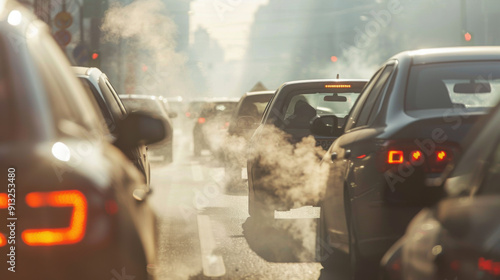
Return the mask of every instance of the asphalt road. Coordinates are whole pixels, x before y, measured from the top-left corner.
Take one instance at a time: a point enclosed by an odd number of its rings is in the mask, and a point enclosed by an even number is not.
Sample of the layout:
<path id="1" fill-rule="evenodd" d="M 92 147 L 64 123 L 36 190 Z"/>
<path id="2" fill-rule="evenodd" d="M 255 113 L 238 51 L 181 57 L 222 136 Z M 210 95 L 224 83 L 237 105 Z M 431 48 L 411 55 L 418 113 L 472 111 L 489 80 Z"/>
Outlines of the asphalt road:
<path id="1" fill-rule="evenodd" d="M 238 188 L 226 191 L 224 184 L 224 168 L 208 151 L 203 153 L 201 157 L 193 157 L 192 152 L 191 126 L 185 125 L 185 132 L 177 129 L 174 136 L 174 163 L 166 166 L 153 165 L 152 176 L 153 193 L 149 202 L 157 212 L 159 217 L 159 235 L 158 254 L 159 262 L 156 267 L 156 272 L 160 279 L 348 279 L 345 274 L 346 266 L 343 262 L 336 271 L 324 271 L 319 263 L 315 261 L 316 235 L 316 225 L 319 209 L 311 207 L 306 207 L 289 212 L 276 213 L 275 220 L 267 225 L 252 220 L 247 213 L 248 204 L 247 189 L 244 184 Z"/>

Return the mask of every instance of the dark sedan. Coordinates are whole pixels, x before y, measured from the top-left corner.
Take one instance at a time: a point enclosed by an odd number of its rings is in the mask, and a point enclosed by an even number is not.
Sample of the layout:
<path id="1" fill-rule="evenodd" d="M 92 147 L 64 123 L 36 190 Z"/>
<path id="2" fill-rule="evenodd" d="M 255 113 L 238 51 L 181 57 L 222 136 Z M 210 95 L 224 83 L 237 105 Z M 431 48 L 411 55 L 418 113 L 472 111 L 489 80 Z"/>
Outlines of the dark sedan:
<path id="1" fill-rule="evenodd" d="M 47 26 L 26 10 L 16 1 L 6 0 L 0 6 L 0 125 L 0 179 L 3 183 L 0 193 L 0 218 L 3 224 L 0 228 L 1 279 L 111 279 L 117 275 L 132 275 L 138 279 L 154 279 L 153 270 L 156 260 L 155 227 L 156 217 L 146 202 L 148 189 L 139 171 L 113 143 L 103 117 L 94 101 L 89 98 L 81 84 L 73 74 L 70 65 L 51 35 Z M 162 140 L 166 134 L 164 125 L 160 120 L 144 114 L 130 114 L 118 123 L 116 140 L 122 145 L 131 147 L 142 143 L 146 144 Z"/>
<path id="2" fill-rule="evenodd" d="M 384 253 L 403 233 L 409 221 L 423 206 L 435 202 L 444 192 L 435 179 L 441 175 L 447 165 L 457 158 L 463 148 L 460 143 L 476 120 L 495 104 L 499 97 L 500 48 L 490 47 L 471 48 L 445 48 L 403 52 L 389 59 L 373 76 L 350 113 L 342 135 L 332 144 L 322 162 L 330 167 L 330 176 L 321 212 L 320 237 L 338 252 L 349 253 L 355 280 L 373 277 L 378 262 Z M 325 255 L 322 264 L 328 267 L 333 265 Z"/>
<path id="3" fill-rule="evenodd" d="M 498 106 L 483 123 L 475 129 L 464 146 L 468 147 L 463 156 L 447 179 L 444 186 L 447 194 L 446 198 L 434 207 L 423 209 L 410 223 L 405 234 L 386 254 L 382 260 L 382 265 L 385 271 L 383 279 L 464 279 L 475 280 L 498 279 L 500 275 L 500 237 L 499 233 L 500 223 L 498 216 L 500 209 L 500 187 L 498 183 L 500 178 L 500 131 L 498 127 L 500 120 L 500 106 Z M 500 81 L 500 76 L 496 75 L 492 80 Z"/>

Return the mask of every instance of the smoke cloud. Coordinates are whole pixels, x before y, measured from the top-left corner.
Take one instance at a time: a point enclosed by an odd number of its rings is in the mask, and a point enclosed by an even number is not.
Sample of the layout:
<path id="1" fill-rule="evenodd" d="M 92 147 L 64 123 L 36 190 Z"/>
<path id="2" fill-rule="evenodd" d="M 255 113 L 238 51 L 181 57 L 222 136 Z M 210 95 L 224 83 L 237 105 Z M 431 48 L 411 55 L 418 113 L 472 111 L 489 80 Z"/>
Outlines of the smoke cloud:
<path id="1" fill-rule="evenodd" d="M 106 12 L 102 28 L 104 35 L 105 41 L 117 44 L 121 41 L 125 56 L 118 59 L 124 59 L 125 82 L 128 94 L 136 93 L 141 94 L 171 96 L 184 95 L 189 93 L 192 85 L 185 66 L 186 58 L 183 54 L 176 52 L 176 24 L 166 15 L 167 7 L 159 0 L 137 0 L 125 6 L 114 2 Z"/>

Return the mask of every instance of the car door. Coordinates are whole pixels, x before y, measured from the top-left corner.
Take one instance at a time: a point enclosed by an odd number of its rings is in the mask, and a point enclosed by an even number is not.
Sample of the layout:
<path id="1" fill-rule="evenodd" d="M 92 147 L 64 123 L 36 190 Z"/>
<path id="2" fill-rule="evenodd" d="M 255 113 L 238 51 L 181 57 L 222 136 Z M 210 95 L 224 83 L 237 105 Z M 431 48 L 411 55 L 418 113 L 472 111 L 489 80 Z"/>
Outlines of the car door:
<path id="1" fill-rule="evenodd" d="M 360 195 L 370 190 L 364 185 L 360 189 L 359 184 L 363 183 L 359 181 L 367 171 L 367 163 L 376 159 L 373 153 L 375 143 L 370 141 L 378 134 L 378 130 L 370 126 L 376 115 L 382 99 L 387 88 L 388 82 L 395 69 L 395 63 L 389 63 L 377 71 L 363 91 L 351 111 L 345 125 L 345 133 L 338 138 L 332 145 L 329 150 L 324 161 L 330 165 L 330 175 L 328 181 L 328 185 L 324 207 L 324 211 L 329 213 L 327 220 L 326 218 L 327 227 L 332 230 L 333 243 L 348 244 L 348 238 L 347 219 L 357 214 L 350 212 L 350 205 L 347 206 L 348 212 L 346 209 L 345 201 L 351 201 L 352 198 Z"/>

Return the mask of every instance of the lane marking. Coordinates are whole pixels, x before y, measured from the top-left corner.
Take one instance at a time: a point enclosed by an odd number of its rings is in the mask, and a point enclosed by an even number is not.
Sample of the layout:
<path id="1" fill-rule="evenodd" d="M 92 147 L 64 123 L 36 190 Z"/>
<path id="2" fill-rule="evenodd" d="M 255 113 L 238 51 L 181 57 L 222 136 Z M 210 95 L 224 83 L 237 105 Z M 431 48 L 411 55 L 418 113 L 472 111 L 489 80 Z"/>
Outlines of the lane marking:
<path id="1" fill-rule="evenodd" d="M 275 211 L 274 215 L 275 219 L 318 219 L 320 216 L 320 207 L 306 206 L 303 207 L 289 210 L 290 211 Z"/>
<path id="2" fill-rule="evenodd" d="M 208 277 L 217 277 L 224 276 L 226 273 L 224 262 L 222 256 L 214 253 L 216 245 L 212 230 L 211 223 L 209 216 L 205 215 L 198 215 L 197 217 L 199 237 L 200 243 L 202 263 L 203 271 L 204 275 Z"/>
<path id="3" fill-rule="evenodd" d="M 241 178 L 245 180 L 248 180 L 248 176 L 247 169 L 245 166 L 243 169 L 242 167 L 241 174 Z"/>

